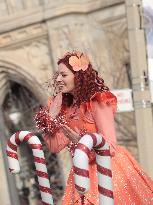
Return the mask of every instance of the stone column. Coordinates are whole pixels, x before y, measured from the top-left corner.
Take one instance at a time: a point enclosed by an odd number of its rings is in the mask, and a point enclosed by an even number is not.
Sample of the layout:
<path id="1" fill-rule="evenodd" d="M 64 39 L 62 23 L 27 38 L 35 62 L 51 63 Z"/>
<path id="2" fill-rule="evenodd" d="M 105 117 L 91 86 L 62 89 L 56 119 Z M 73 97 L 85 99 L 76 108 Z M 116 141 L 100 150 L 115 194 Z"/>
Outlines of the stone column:
<path id="1" fill-rule="evenodd" d="M 138 145 L 139 155 L 139 159 L 141 164 L 147 173 L 153 178 L 153 167 L 152 163 L 153 149 L 153 120 L 151 104 L 151 99 L 148 81 L 148 77 L 147 60 L 145 40 L 144 30 L 141 24 L 141 18 L 140 13 L 142 1 L 140 0 L 126 0 L 127 16 L 128 25 L 129 43 L 131 63 L 132 75 L 132 79 L 133 93 L 135 112 L 136 122 Z"/>

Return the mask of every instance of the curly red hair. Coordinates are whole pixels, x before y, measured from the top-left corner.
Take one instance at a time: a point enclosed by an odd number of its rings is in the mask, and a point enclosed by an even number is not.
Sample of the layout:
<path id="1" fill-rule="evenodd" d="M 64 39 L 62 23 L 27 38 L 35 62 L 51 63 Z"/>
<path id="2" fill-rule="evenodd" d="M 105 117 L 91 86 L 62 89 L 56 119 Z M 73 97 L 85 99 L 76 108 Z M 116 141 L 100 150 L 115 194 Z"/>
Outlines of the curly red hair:
<path id="1" fill-rule="evenodd" d="M 93 69 L 92 65 L 89 61 L 88 67 L 85 71 L 81 70 L 77 71 L 74 71 L 72 66 L 69 63 L 69 59 L 71 56 L 75 56 L 78 57 L 77 54 L 77 52 L 73 52 L 71 53 L 67 53 L 63 58 L 59 59 L 57 63 L 58 65 L 62 63 L 67 66 L 67 68 L 71 70 L 73 72 L 74 76 L 74 81 L 75 85 L 74 94 L 76 98 L 76 103 L 79 107 L 82 102 L 88 102 L 93 95 L 97 92 L 102 92 L 107 91 L 110 89 L 106 86 L 105 86 L 104 81 L 100 76 L 99 78 L 98 73 L 97 71 Z M 63 94 L 63 105 L 70 106 L 73 102 L 73 98 L 72 94 L 68 93 L 64 93 L 66 94 Z M 83 56 L 83 53 L 82 54 Z"/>

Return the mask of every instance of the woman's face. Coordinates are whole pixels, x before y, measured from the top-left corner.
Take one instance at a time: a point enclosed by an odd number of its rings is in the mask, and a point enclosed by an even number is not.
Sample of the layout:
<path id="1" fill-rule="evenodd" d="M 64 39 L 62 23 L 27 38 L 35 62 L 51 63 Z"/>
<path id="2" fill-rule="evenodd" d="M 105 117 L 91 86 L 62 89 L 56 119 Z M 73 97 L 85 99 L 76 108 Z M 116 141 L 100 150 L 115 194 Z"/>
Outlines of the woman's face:
<path id="1" fill-rule="evenodd" d="M 69 93 L 73 91 L 75 87 L 74 80 L 74 74 L 67 68 L 65 64 L 61 63 L 58 66 L 58 75 L 56 80 L 58 88 L 59 88 L 60 92 L 65 93 Z"/>

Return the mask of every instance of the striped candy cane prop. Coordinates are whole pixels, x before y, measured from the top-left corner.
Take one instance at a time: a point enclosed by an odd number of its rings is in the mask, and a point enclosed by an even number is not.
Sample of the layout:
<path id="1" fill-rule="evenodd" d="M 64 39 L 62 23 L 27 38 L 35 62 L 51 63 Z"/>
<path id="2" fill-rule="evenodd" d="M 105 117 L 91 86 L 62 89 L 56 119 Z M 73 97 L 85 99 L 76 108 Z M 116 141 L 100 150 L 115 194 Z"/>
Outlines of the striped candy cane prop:
<path id="1" fill-rule="evenodd" d="M 100 134 L 95 133 L 93 134 L 85 134 L 80 140 L 75 150 L 73 160 L 74 168 L 75 186 L 77 190 L 80 194 L 82 194 L 86 193 L 89 189 L 89 182 L 90 184 L 89 177 L 89 156 L 91 149 L 94 149 L 96 153 L 96 158 L 98 177 L 99 202 L 100 205 L 113 205 L 114 203 L 112 187 L 112 177 L 111 162 L 110 149 L 108 144 L 105 140 Z"/>
<path id="2" fill-rule="evenodd" d="M 19 131 L 12 135 L 8 141 L 6 153 L 7 153 L 9 166 L 10 172 L 15 173 L 13 174 L 19 173 L 20 169 L 17 152 L 17 146 L 22 142 L 27 142 L 30 146 L 32 149 L 36 171 L 38 178 L 40 193 L 41 191 L 42 203 L 44 205 L 53 205 L 53 198 L 51 192 L 50 184 L 47 171 L 46 164 L 44 156 L 44 153 L 42 149 L 42 145 L 38 137 L 33 134 L 33 133 L 26 131 Z"/>

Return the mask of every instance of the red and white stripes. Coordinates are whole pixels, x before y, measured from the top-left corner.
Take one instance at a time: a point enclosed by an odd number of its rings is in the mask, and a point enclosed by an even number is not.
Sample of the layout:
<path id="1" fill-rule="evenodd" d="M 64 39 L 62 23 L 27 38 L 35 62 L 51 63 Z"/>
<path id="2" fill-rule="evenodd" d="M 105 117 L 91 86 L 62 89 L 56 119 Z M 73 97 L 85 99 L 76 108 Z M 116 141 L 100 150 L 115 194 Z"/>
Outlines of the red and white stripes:
<path id="1" fill-rule="evenodd" d="M 89 189 L 89 182 L 90 184 L 89 177 L 89 156 L 91 149 L 94 149 L 96 153 L 96 158 L 98 177 L 99 202 L 100 205 L 113 205 L 114 203 L 113 195 L 112 182 L 111 158 L 110 153 L 110 149 L 108 144 L 105 140 L 100 134 L 95 133 L 93 134 L 87 134 L 82 137 L 79 142 L 78 145 L 75 150 L 73 160 L 74 168 L 75 186 L 78 192 L 82 194 L 86 193 Z"/>
<path id="2" fill-rule="evenodd" d="M 44 153 L 42 149 L 42 145 L 38 137 L 33 134 L 33 133 L 26 131 L 19 131 L 12 135 L 8 141 L 6 153 L 7 153 L 9 165 L 10 172 L 14 173 L 18 173 L 20 171 L 20 167 L 18 159 L 17 150 L 17 146 L 22 142 L 26 142 L 31 146 L 34 158 L 35 168 L 36 166 L 36 171 L 38 178 L 40 193 L 41 191 L 42 203 L 44 205 L 53 205 L 53 199 L 51 191 L 50 184 L 47 171 L 46 164 L 44 156 Z"/>

